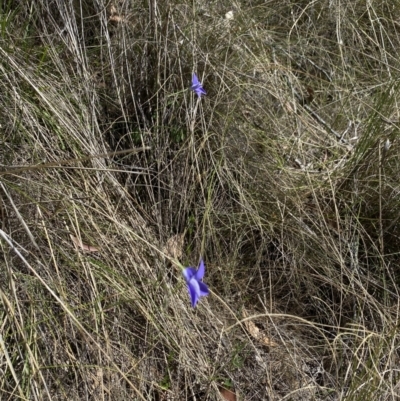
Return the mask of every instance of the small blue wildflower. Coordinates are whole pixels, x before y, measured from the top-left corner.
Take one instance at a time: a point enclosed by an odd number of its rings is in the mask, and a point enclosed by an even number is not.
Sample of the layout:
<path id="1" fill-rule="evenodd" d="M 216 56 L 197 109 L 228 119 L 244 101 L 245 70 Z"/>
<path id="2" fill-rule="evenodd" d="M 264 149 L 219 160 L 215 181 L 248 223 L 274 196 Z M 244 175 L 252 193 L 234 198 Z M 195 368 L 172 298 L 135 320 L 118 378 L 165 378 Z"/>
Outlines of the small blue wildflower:
<path id="1" fill-rule="evenodd" d="M 202 95 L 206 95 L 206 92 L 195 73 L 193 73 L 192 80 L 192 84 L 191 89 L 196 93 L 198 97 L 201 97 Z"/>
<path id="2" fill-rule="evenodd" d="M 195 307 L 201 296 L 206 296 L 209 294 L 209 290 L 206 284 L 202 282 L 205 272 L 205 267 L 204 262 L 202 259 L 197 270 L 192 267 L 188 267 L 183 269 L 183 275 L 186 281 L 188 288 L 189 293 L 191 300 L 192 307 Z"/>

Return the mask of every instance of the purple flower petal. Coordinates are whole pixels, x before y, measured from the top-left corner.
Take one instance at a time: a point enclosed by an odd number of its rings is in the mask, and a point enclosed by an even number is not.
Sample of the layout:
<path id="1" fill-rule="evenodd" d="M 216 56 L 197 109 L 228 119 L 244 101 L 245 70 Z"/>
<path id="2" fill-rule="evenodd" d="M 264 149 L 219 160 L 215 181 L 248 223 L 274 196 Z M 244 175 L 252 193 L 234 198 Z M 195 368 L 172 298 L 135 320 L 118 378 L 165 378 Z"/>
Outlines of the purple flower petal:
<path id="1" fill-rule="evenodd" d="M 203 260 L 201 258 L 200 262 L 199 267 L 195 275 L 195 276 L 197 280 L 201 280 L 204 276 L 205 272 L 205 265 Z"/>
<path id="2" fill-rule="evenodd" d="M 184 269 L 182 273 L 185 279 L 187 283 L 188 282 L 190 281 L 192 277 L 196 275 L 196 271 L 195 269 L 191 267 L 188 267 Z"/>
<path id="3" fill-rule="evenodd" d="M 205 265 L 203 260 L 201 259 L 199 266 L 197 270 L 191 267 L 184 268 L 182 272 L 186 282 L 191 301 L 192 307 L 195 307 L 199 300 L 201 296 L 206 296 L 210 293 L 207 285 L 201 281 L 204 276 L 205 272 Z"/>
<path id="4" fill-rule="evenodd" d="M 194 73 L 193 72 L 192 79 L 192 86 L 200 86 L 201 84 L 196 74 Z"/>
<path id="5" fill-rule="evenodd" d="M 190 280 L 192 281 L 188 284 L 189 290 L 189 295 L 190 293 L 192 307 L 195 307 L 200 297 L 200 290 L 199 283 L 195 280 Z"/>
<path id="6" fill-rule="evenodd" d="M 206 284 L 202 282 L 198 282 L 199 286 L 200 294 L 200 296 L 207 296 L 209 294 L 209 290 L 207 285 Z"/>
<path id="7" fill-rule="evenodd" d="M 192 84 L 191 89 L 196 93 L 198 97 L 201 97 L 202 95 L 206 95 L 206 92 L 202 86 L 196 74 L 194 73 L 193 72 L 192 80 Z"/>

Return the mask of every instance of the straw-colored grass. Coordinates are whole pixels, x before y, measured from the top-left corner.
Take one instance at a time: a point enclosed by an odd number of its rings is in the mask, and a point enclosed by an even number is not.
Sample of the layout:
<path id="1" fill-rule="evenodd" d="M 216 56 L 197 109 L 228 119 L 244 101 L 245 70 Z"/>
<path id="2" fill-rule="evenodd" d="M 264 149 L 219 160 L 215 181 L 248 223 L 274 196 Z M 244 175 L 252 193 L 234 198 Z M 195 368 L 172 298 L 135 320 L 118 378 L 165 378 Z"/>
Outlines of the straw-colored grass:
<path id="1" fill-rule="evenodd" d="M 0 400 L 216 400 L 235 392 L 237 400 L 393 400 L 400 397 L 398 316 L 399 312 L 399 114 L 399 5 L 394 2 L 271 1 L 265 2 L 176 2 L 4 0 L 0 5 L 0 143 L 1 243 L 0 294 Z M 180 267 L 196 266 L 202 256 L 207 266 L 205 280 L 212 293 L 192 309 Z M 208 94 L 199 99 L 189 90 L 192 72 L 197 72 Z"/>

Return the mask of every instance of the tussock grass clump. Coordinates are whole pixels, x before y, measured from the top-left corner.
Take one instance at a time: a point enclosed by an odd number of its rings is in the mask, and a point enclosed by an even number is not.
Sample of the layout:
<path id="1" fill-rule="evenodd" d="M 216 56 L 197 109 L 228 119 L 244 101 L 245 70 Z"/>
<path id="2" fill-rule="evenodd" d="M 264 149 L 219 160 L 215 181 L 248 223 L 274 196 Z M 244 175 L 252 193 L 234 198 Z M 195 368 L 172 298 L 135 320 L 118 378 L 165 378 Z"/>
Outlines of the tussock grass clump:
<path id="1" fill-rule="evenodd" d="M 221 396 L 221 387 L 235 392 L 239 400 L 389 400 L 399 396 L 397 368 L 399 364 L 397 322 L 399 301 L 398 248 L 399 141 L 398 130 L 399 33 L 396 6 L 390 3 L 279 2 L 195 3 L 163 2 L 42 1 L 18 2 L 12 0 L 1 2 L 1 110 L 1 225 L 0 314 L 0 384 L 2 399 L 212 400 Z M 213 293 L 192 310 L 179 266 L 195 266 L 202 256 L 207 264 L 206 280 Z M 202 81 L 208 95 L 198 99 L 189 89 L 193 70 Z"/>

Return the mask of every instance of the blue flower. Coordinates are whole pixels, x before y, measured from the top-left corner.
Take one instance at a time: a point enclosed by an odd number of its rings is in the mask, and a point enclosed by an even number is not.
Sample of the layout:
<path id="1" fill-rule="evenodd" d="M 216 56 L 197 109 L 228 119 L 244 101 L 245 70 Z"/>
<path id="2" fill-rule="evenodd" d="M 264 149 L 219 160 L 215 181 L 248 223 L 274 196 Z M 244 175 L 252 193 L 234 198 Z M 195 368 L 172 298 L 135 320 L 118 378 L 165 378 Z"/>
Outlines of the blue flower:
<path id="1" fill-rule="evenodd" d="M 198 97 L 201 97 L 202 95 L 206 95 L 206 92 L 195 73 L 193 73 L 192 80 L 192 84 L 191 89 L 196 93 Z"/>
<path id="2" fill-rule="evenodd" d="M 205 272 L 205 267 L 204 262 L 202 259 L 197 270 L 192 267 L 188 267 L 183 270 L 183 275 L 186 281 L 188 288 L 189 293 L 191 300 L 192 307 L 195 307 L 201 296 L 206 296 L 209 294 L 209 290 L 206 284 L 202 282 Z"/>

